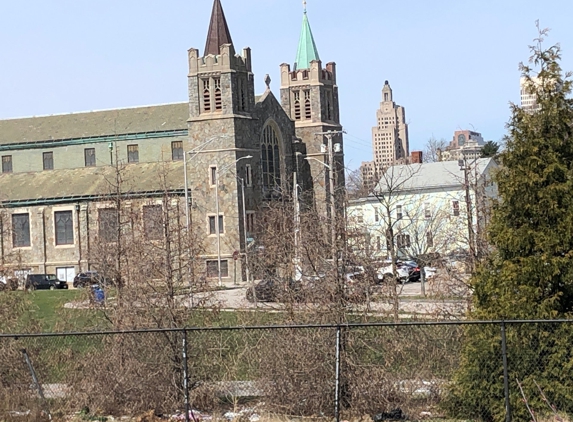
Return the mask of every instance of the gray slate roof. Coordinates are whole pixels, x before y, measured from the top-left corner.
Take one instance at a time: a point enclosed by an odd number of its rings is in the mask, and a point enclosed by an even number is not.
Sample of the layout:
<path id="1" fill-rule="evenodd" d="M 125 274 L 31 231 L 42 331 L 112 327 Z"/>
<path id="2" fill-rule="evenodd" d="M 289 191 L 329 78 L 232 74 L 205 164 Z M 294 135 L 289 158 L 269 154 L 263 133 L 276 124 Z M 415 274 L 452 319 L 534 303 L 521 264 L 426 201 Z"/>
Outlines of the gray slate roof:
<path id="1" fill-rule="evenodd" d="M 170 104 L 77 113 L 0 120 L 0 145 L 5 144 L 91 137 L 120 134 L 140 133 L 184 129 L 188 128 L 189 107 L 188 103 L 176 103 Z"/>
<path id="2" fill-rule="evenodd" d="M 458 161 L 441 161 L 443 162 L 404 165 L 400 165 L 389 167 L 384 173 L 374 191 L 381 192 L 386 192 L 389 190 L 399 191 L 419 190 L 444 187 L 449 187 L 462 186 L 464 178 L 464 172 L 460 168 Z M 471 161 L 467 162 L 470 166 L 472 174 L 477 170 L 478 175 L 482 175 L 489 168 L 498 167 L 493 158 L 482 158 L 476 160 L 475 164 Z"/>
<path id="3" fill-rule="evenodd" d="M 16 173 L 0 174 L 0 184 L 2 188 L 0 195 L 0 204 L 8 200 L 12 202 L 40 200 L 54 198 L 65 198 L 85 196 L 105 196 L 111 194 L 116 176 L 114 167 L 106 166 L 98 167 L 85 167 L 74 169 L 65 169 L 25 173 Z M 123 181 L 122 188 L 123 193 L 136 193 L 160 191 L 166 189 L 183 189 L 183 164 L 181 160 L 174 162 L 164 162 L 127 164 L 121 171 Z"/>

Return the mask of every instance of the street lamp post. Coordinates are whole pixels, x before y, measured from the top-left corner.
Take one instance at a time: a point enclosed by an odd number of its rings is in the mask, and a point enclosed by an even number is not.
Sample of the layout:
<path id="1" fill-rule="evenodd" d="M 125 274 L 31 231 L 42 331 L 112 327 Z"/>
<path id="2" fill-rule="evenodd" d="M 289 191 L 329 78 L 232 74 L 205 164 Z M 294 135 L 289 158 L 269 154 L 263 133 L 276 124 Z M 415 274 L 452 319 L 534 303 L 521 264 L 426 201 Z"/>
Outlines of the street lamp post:
<path id="1" fill-rule="evenodd" d="M 248 247 L 247 224 L 246 210 L 245 199 L 245 185 L 244 178 L 239 178 L 241 182 L 241 195 L 242 203 L 243 223 L 243 227 L 245 254 L 246 278 L 247 283 L 249 283 L 250 279 L 249 265 L 248 260 Z"/>
<path id="2" fill-rule="evenodd" d="M 220 288 L 222 286 L 221 265 L 220 233 L 220 227 L 219 204 L 219 167 L 217 166 L 215 173 L 215 194 L 216 206 L 215 229 L 217 237 L 217 253 L 218 275 L 218 284 Z M 251 155 L 247 155 L 236 160 L 232 163 L 222 168 L 224 171 L 228 169 L 232 166 L 236 164 L 240 161 L 244 159 L 249 159 L 253 157 Z"/>

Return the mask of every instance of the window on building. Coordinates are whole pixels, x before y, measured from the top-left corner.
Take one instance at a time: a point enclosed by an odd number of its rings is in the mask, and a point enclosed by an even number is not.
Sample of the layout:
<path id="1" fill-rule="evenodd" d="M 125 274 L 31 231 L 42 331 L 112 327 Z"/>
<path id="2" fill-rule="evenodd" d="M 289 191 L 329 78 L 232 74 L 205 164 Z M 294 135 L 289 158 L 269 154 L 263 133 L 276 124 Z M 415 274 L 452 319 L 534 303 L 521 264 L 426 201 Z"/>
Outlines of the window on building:
<path id="1" fill-rule="evenodd" d="M 312 118 L 311 98 L 311 94 L 310 90 L 305 90 L 304 93 L 304 99 L 305 115 L 305 119 L 307 120 L 311 120 Z"/>
<path id="2" fill-rule="evenodd" d="M 434 245 L 433 234 L 431 231 L 427 231 L 429 232 L 426 232 L 426 245 L 428 248 L 432 248 Z"/>
<path id="3" fill-rule="evenodd" d="M 107 243 L 111 243 L 116 241 L 118 233 L 117 232 L 119 226 L 118 217 L 118 213 L 116 209 L 112 208 L 104 208 L 98 210 L 98 229 L 99 238 L 102 242 Z"/>
<path id="4" fill-rule="evenodd" d="M 237 82 L 239 99 L 238 104 L 238 110 L 241 111 L 246 111 L 247 105 L 247 96 L 246 91 L 245 82 L 242 78 L 238 78 Z"/>
<path id="5" fill-rule="evenodd" d="M 246 217 L 247 233 L 252 233 L 254 232 L 255 222 L 255 212 L 251 211 L 247 211 Z"/>
<path id="6" fill-rule="evenodd" d="M 388 101 L 389 100 L 389 96 L 388 93 L 384 93 L 384 101 Z"/>
<path id="7" fill-rule="evenodd" d="M 212 235 L 217 234 L 216 227 L 216 216 L 210 216 L 208 217 L 209 227 L 209 234 Z M 219 222 L 218 220 L 219 226 L 219 233 L 224 233 L 224 217 L 223 215 L 219 215 Z"/>
<path id="8" fill-rule="evenodd" d="M 250 164 L 247 164 L 245 168 L 246 170 L 246 174 L 245 172 L 246 177 L 245 178 L 245 182 L 247 187 L 251 187 L 252 185 L 252 168 Z"/>
<path id="9" fill-rule="evenodd" d="M 210 166 L 209 171 L 209 178 L 210 184 L 211 186 L 215 186 L 217 182 L 217 166 Z"/>
<path id="10" fill-rule="evenodd" d="M 376 238 L 376 249 L 377 251 L 381 251 L 381 238 L 382 237 L 378 236 Z"/>
<path id="11" fill-rule="evenodd" d="M 206 263 L 206 270 L 208 278 L 218 278 L 218 260 L 207 260 Z M 229 276 L 228 265 L 228 260 L 221 260 L 221 277 L 225 277 L 225 278 Z"/>
<path id="12" fill-rule="evenodd" d="M 326 104 L 325 108 L 326 116 L 326 120 L 333 120 L 333 95 L 332 91 L 327 91 L 326 94 Z"/>
<path id="13" fill-rule="evenodd" d="M 397 247 L 401 249 L 402 248 L 409 248 L 411 245 L 410 239 L 410 235 L 406 234 L 399 234 L 396 239 L 397 241 Z"/>
<path id="14" fill-rule="evenodd" d="M 183 160 L 184 156 L 183 145 L 182 141 L 174 141 L 171 143 L 172 155 L 172 160 L 174 161 L 178 161 Z"/>
<path id="15" fill-rule="evenodd" d="M 138 145 L 129 145 L 127 146 L 128 156 L 128 163 L 138 163 L 139 161 L 139 154 Z"/>
<path id="16" fill-rule="evenodd" d="M 70 245 L 74 244 L 73 211 L 60 211 L 54 213 L 56 241 L 56 245 Z"/>
<path id="17" fill-rule="evenodd" d="M 96 166 L 96 161 L 95 148 L 85 148 L 84 151 L 85 166 L 88 167 Z"/>
<path id="18" fill-rule="evenodd" d="M 401 205 L 397 205 L 396 208 L 396 216 L 397 220 L 401 220 L 403 216 L 402 210 L 402 206 Z"/>
<path id="19" fill-rule="evenodd" d="M 453 216 L 459 216 L 460 214 L 460 210 L 459 201 L 452 201 L 452 206 Z"/>
<path id="20" fill-rule="evenodd" d="M 143 206 L 143 221 L 145 238 L 148 240 L 159 240 L 163 239 L 163 214 L 161 205 L 149 205 L 147 206 Z"/>
<path id="21" fill-rule="evenodd" d="M 2 156 L 2 173 L 10 173 L 13 171 L 12 164 L 12 156 L 10 155 L 5 155 L 7 156 Z"/>
<path id="22" fill-rule="evenodd" d="M 431 217 L 431 210 L 430 205 L 429 203 L 425 203 L 424 206 L 424 215 L 425 219 L 430 219 Z"/>
<path id="23" fill-rule="evenodd" d="M 212 111 L 211 110 L 211 94 L 210 85 L 210 81 L 207 77 L 207 79 L 202 79 L 203 91 L 203 111 L 207 113 Z"/>
<path id="24" fill-rule="evenodd" d="M 215 100 L 215 110 L 220 111 L 218 110 L 222 110 L 222 96 L 221 85 L 221 81 L 219 77 L 213 79 L 214 94 Z"/>
<path id="25" fill-rule="evenodd" d="M 300 91 L 294 91 L 293 94 L 294 104 L 295 116 L 295 120 L 301 120 L 302 117 L 301 112 L 300 93 Z"/>
<path id="26" fill-rule="evenodd" d="M 378 222 L 380 218 L 379 214 L 379 210 L 376 206 L 374 209 L 374 218 L 375 222 Z"/>
<path id="27" fill-rule="evenodd" d="M 46 170 L 52 170 L 54 169 L 53 152 L 44 152 L 43 155 L 43 169 Z"/>
<path id="28" fill-rule="evenodd" d="M 30 228 L 29 213 L 23 214 L 12 214 L 12 239 L 14 248 L 27 247 L 31 246 L 30 232 Z"/>
<path id="29" fill-rule="evenodd" d="M 268 124 L 263 131 L 261 142 L 261 162 L 262 166 L 263 188 L 266 197 L 270 197 L 272 194 L 280 189 L 281 182 L 280 157 L 278 141 L 278 137 L 273 127 Z"/>
<path id="30" fill-rule="evenodd" d="M 389 252 L 391 248 L 394 243 L 394 240 L 392 236 L 390 228 L 387 228 L 386 231 L 385 235 L 386 241 L 386 247 Z"/>

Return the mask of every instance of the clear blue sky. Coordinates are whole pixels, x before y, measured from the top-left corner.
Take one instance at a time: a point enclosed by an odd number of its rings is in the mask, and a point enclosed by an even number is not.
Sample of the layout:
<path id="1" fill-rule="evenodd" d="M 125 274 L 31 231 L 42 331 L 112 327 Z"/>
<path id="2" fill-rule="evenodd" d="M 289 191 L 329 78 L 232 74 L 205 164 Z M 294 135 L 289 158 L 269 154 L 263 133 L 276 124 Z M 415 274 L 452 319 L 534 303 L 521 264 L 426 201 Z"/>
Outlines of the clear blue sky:
<path id="1" fill-rule="evenodd" d="M 405 107 L 410 128 L 411 149 L 421 149 L 430 136 L 450 140 L 454 130 L 476 128 L 486 139 L 501 140 L 509 117 L 509 101 L 519 102 L 519 62 L 529 59 L 528 46 L 536 35 L 535 19 L 553 30 L 545 44 L 562 43 L 564 70 L 573 70 L 573 0 L 422 0 L 385 1 L 377 0 L 308 0 L 309 18 L 323 63 L 336 61 L 338 69 L 342 122 L 346 130 L 345 147 L 347 167 L 357 168 L 361 161 L 371 159 L 370 135 L 384 80 L 390 80 L 396 102 Z M 29 116 L 185 101 L 187 97 L 187 49 L 193 47 L 203 50 L 213 0 L 1 0 L 0 5 L 0 118 Z M 264 91 L 264 74 L 270 74 L 275 95 L 279 93 L 279 64 L 294 61 L 302 17 L 302 2 L 298 0 L 222 0 L 236 49 L 252 47 L 257 93 Z"/>

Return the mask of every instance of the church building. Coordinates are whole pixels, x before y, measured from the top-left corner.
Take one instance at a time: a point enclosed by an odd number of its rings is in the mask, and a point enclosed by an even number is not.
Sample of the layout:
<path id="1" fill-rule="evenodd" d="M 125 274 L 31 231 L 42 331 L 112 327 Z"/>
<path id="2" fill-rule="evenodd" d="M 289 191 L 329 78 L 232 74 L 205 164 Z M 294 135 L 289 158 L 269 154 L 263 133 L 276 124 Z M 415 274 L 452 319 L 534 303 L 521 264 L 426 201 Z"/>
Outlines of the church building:
<path id="1" fill-rule="evenodd" d="M 238 281 L 245 280 L 244 255 L 248 244 L 256 235 L 255 225 L 270 201 L 291 201 L 294 175 L 308 205 L 324 216 L 334 195 L 327 182 L 334 175 L 336 191 L 342 192 L 344 185 L 344 165 L 335 63 L 322 65 L 305 9 L 298 52 L 294 64 L 281 64 L 280 96 L 276 97 L 271 90 L 271 79 L 265 76 L 266 90 L 262 95 L 256 95 L 250 48 L 236 51 L 220 0 L 215 0 L 204 50 L 188 49 L 188 102 L 37 117 L 0 120 L 0 270 L 4 276 L 21 276 L 27 273 L 54 273 L 70 283 L 77 273 L 98 269 L 93 260 L 96 242 L 112 242 L 118 224 L 113 222 L 114 192 L 125 198 L 149 242 L 161 241 L 162 233 L 150 223 L 153 217 L 161 214 L 166 190 L 180 205 L 182 219 L 202 235 L 201 265 L 207 277 Z M 328 162 L 329 136 L 337 145 L 333 163 Z"/>

